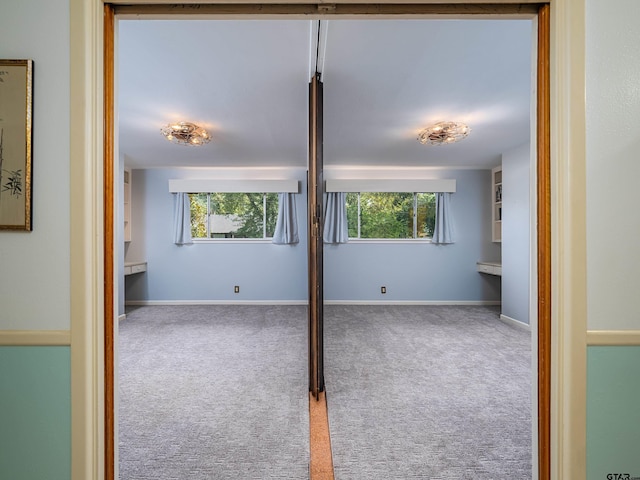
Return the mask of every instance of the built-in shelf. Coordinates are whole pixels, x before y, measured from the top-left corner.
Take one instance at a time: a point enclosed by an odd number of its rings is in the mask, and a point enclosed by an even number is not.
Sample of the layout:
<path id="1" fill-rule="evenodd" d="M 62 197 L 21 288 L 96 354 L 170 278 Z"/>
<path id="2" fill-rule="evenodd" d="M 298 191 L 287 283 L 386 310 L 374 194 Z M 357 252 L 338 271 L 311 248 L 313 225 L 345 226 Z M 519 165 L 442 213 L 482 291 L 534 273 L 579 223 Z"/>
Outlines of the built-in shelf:
<path id="1" fill-rule="evenodd" d="M 502 267 L 501 263 L 493 262 L 488 262 L 478 261 L 477 264 L 477 271 L 485 274 L 492 275 L 501 276 Z"/>
<path id="2" fill-rule="evenodd" d="M 131 275 L 146 272 L 147 270 L 147 262 L 141 261 L 139 262 L 125 262 L 124 267 L 124 276 Z"/>
<path id="3" fill-rule="evenodd" d="M 502 170 L 501 165 L 492 169 L 492 188 L 491 192 L 492 196 L 492 222 L 491 226 L 492 230 L 492 242 L 501 242 L 502 226 L 501 227 L 502 215 Z"/>

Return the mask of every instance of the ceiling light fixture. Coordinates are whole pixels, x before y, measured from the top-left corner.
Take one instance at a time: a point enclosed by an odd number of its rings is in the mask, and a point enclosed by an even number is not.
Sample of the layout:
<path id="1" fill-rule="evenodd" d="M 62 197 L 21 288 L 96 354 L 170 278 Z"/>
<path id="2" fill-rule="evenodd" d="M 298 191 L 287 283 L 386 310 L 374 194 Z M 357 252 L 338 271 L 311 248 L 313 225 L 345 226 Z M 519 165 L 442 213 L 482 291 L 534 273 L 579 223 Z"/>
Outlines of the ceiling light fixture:
<path id="1" fill-rule="evenodd" d="M 169 141 L 176 144 L 182 145 L 199 146 L 210 142 L 211 138 L 208 132 L 203 128 L 195 124 L 188 122 L 178 122 L 166 125 L 160 129 L 163 136 Z"/>
<path id="2" fill-rule="evenodd" d="M 463 139 L 468 135 L 471 129 L 465 123 L 451 122 L 440 122 L 428 127 L 421 131 L 417 138 L 422 144 L 437 145 L 450 144 Z"/>

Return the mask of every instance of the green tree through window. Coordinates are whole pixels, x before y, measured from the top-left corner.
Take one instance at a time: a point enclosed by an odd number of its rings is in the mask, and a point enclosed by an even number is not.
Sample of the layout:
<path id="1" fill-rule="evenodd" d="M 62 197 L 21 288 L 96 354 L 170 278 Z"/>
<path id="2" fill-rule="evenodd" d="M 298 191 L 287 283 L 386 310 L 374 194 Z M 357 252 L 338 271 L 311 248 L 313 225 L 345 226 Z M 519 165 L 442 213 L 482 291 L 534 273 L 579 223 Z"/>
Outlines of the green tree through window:
<path id="1" fill-rule="evenodd" d="M 416 219 L 416 238 L 432 238 L 434 231 L 435 225 L 436 207 L 435 209 L 436 195 L 433 193 L 417 193 L 416 196 L 417 214 Z"/>
<path id="2" fill-rule="evenodd" d="M 191 230 L 192 238 L 207 238 L 207 222 L 208 210 L 207 206 L 208 202 L 208 194 L 198 193 L 200 194 L 189 194 L 190 201 L 191 223 Z"/>
<path id="3" fill-rule="evenodd" d="M 278 204 L 278 198 L 276 193 L 218 193 L 196 193 L 190 194 L 191 211 L 191 229 L 193 238 L 230 238 L 253 239 L 272 238 L 277 220 Z"/>
<path id="4" fill-rule="evenodd" d="M 348 193 L 346 197 L 347 210 L 348 233 L 350 238 L 375 239 L 397 239 L 432 238 L 435 221 L 435 194 L 431 193 L 383 192 L 363 192 L 361 193 Z"/>

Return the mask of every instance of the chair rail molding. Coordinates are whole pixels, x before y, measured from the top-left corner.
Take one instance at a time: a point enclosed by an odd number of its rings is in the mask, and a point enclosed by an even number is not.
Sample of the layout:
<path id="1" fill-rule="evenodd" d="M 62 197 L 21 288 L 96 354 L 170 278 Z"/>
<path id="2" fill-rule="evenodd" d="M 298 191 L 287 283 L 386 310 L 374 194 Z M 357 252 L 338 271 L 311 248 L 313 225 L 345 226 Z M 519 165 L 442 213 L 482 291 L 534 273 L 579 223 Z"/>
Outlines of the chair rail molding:
<path id="1" fill-rule="evenodd" d="M 640 330 L 589 330 L 587 333 L 587 346 L 640 346 Z"/>
<path id="2" fill-rule="evenodd" d="M 0 346 L 71 346 L 71 335 L 70 330 L 2 330 L 0 333 Z"/>

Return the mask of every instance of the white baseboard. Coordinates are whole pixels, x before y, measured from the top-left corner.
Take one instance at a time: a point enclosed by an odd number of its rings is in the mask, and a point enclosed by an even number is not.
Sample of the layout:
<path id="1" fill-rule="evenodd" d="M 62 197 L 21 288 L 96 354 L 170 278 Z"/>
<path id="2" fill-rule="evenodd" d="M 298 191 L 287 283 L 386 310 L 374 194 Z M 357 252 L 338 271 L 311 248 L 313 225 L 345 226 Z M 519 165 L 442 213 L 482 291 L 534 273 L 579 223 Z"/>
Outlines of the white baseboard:
<path id="1" fill-rule="evenodd" d="M 123 314 L 118 316 L 118 322 L 120 322 L 126 319 L 126 314 Z"/>
<path id="2" fill-rule="evenodd" d="M 308 305 L 308 300 L 131 300 L 124 303 L 128 306 L 150 306 L 205 305 Z M 496 306 L 502 303 L 498 301 L 398 301 L 368 300 L 325 300 L 324 305 L 415 305 L 468 306 Z"/>
<path id="3" fill-rule="evenodd" d="M 510 317 L 502 314 L 500 316 L 500 320 L 507 324 L 526 330 L 530 332 L 531 331 L 531 327 L 530 325 Z"/>
<path id="4" fill-rule="evenodd" d="M 437 301 L 414 301 L 400 300 L 396 301 L 392 300 L 389 301 L 385 300 L 325 300 L 324 305 L 395 305 L 438 306 L 496 306 L 502 303 L 499 301 L 457 301 L 453 300 Z"/>
<path id="5" fill-rule="evenodd" d="M 125 301 L 125 305 L 130 306 L 167 306 L 190 305 L 306 305 L 308 304 L 307 300 L 138 300 Z"/>

